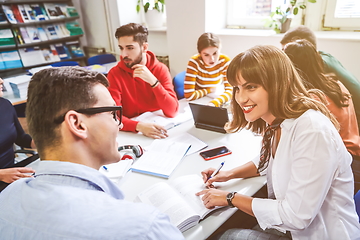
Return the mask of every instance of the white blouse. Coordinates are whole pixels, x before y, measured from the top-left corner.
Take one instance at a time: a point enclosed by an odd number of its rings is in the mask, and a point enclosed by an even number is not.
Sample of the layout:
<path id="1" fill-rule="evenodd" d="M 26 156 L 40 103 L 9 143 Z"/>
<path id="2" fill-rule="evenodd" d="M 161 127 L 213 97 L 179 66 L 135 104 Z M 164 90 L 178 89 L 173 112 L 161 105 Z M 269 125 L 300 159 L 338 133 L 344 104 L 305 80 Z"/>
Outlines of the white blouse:
<path id="1" fill-rule="evenodd" d="M 252 208 L 261 229 L 274 228 L 284 232 L 287 230 L 291 232 L 293 239 L 360 239 L 360 226 L 353 199 L 354 184 L 351 166 L 352 157 L 347 151 L 339 134 L 329 119 L 321 113 L 314 110 L 309 110 L 296 119 L 285 119 L 281 125 L 281 137 L 274 157 L 269 165 L 267 179 L 275 199 L 263 199 L 255 198 L 252 203 Z M 259 157 L 252 161 L 258 167 Z"/>

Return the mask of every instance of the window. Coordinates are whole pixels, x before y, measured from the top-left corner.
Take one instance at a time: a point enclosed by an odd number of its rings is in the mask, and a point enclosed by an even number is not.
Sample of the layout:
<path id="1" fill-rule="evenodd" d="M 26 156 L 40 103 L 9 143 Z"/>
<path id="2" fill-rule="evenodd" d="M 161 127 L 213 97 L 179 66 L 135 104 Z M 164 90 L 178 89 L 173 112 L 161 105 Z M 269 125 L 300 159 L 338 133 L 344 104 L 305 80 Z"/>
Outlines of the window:
<path id="1" fill-rule="evenodd" d="M 228 5 L 227 24 L 231 26 L 238 26 L 241 28 L 264 28 L 265 23 L 265 19 L 267 19 L 272 11 L 275 11 L 276 6 L 283 6 L 285 9 L 287 5 L 286 3 L 290 0 L 229 0 Z"/>
<path id="2" fill-rule="evenodd" d="M 360 0 L 317 0 L 315 8 L 319 10 L 306 17 L 306 21 L 314 23 L 315 20 L 318 24 L 318 29 L 313 30 L 321 30 L 321 26 L 339 28 L 346 30 L 360 29 Z M 244 28 L 265 28 L 265 21 L 269 16 L 271 12 L 275 10 L 277 6 L 281 6 L 284 11 L 291 0 L 228 0 L 227 9 L 227 24 L 229 27 Z M 301 24 L 302 13 L 300 12 L 295 17 L 292 22 L 296 21 L 293 26 Z M 310 9 L 309 3 L 305 0 L 304 1 Z M 320 23 L 322 19 L 324 19 L 324 23 Z"/>
<path id="3" fill-rule="evenodd" d="M 327 2 L 326 9 L 324 26 L 328 27 L 351 28 L 360 28 L 360 0 L 328 0 Z"/>

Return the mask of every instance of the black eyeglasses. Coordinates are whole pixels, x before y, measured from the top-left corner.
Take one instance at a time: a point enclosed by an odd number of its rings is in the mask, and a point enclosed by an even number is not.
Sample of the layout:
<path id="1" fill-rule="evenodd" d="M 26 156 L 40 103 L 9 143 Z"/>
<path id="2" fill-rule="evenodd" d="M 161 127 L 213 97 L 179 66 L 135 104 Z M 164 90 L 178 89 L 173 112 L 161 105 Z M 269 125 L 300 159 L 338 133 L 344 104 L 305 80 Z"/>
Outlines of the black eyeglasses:
<path id="1" fill-rule="evenodd" d="M 122 121 L 122 106 L 110 106 L 106 107 L 98 107 L 81 109 L 73 110 L 76 112 L 81 113 L 87 115 L 93 115 L 104 112 L 112 112 L 114 120 L 120 125 Z M 56 118 L 55 118 L 54 122 L 58 124 L 62 123 L 64 121 L 66 113 L 62 115 Z"/>

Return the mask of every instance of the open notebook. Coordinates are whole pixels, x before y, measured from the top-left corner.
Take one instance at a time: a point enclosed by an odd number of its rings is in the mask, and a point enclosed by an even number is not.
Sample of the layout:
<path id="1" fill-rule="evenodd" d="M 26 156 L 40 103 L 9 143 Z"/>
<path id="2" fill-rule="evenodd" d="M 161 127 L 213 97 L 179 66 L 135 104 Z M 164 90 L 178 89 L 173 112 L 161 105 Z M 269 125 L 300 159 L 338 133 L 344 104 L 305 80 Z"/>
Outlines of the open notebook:
<path id="1" fill-rule="evenodd" d="M 160 182 L 148 188 L 139 194 L 138 195 L 136 200 L 154 206 L 164 213 L 168 215 L 170 218 L 171 223 L 178 227 L 178 229 L 182 232 L 198 224 L 200 220 L 207 216 L 211 212 L 219 208 L 219 207 L 212 209 L 207 209 L 204 205 L 201 199 L 202 196 L 197 196 L 194 194 L 206 188 L 201 177 L 198 175 L 193 174 L 180 177 L 170 183 Z"/>

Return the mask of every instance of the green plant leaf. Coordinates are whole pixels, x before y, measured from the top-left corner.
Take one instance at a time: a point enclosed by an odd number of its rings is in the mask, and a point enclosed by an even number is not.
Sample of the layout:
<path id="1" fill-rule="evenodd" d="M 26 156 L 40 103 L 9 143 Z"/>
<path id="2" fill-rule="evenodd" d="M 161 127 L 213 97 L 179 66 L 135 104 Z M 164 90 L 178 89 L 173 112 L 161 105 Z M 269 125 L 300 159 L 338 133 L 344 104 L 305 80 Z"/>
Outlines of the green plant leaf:
<path id="1" fill-rule="evenodd" d="M 308 2 L 312 3 L 316 3 L 316 0 L 308 0 Z"/>
<path id="2" fill-rule="evenodd" d="M 295 0 L 291 0 L 290 2 L 291 6 L 295 6 L 295 5 L 297 1 Z"/>
<path id="3" fill-rule="evenodd" d="M 137 13 L 141 12 L 140 11 L 140 5 L 137 5 L 136 8 Z"/>
<path id="4" fill-rule="evenodd" d="M 148 2 L 144 5 L 144 9 L 145 13 L 147 12 L 150 6 L 150 3 Z"/>
<path id="5" fill-rule="evenodd" d="M 158 2 L 156 2 L 154 7 L 157 11 L 161 12 L 161 10 Z"/>
<path id="6" fill-rule="evenodd" d="M 286 13 L 288 13 L 292 10 L 291 9 L 289 6 L 286 10 Z"/>
<path id="7" fill-rule="evenodd" d="M 293 10 L 293 14 L 296 15 L 298 14 L 298 7 L 295 7 Z"/>
<path id="8" fill-rule="evenodd" d="M 306 5 L 300 5 L 299 7 L 302 9 L 306 9 Z"/>

